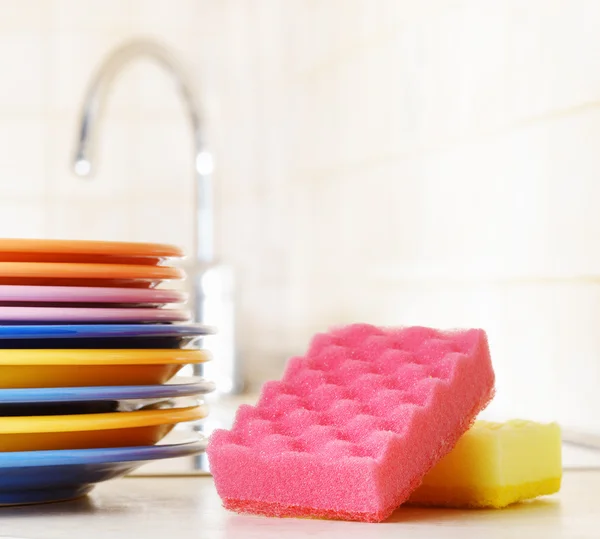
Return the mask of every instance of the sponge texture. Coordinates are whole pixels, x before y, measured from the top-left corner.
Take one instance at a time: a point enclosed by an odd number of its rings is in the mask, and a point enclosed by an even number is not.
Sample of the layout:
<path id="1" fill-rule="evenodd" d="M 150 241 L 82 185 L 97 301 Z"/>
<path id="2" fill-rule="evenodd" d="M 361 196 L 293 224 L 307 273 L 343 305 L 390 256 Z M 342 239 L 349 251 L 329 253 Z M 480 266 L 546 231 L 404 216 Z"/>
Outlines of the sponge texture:
<path id="1" fill-rule="evenodd" d="M 217 490 L 227 509 L 276 516 L 315 517 L 379 522 L 389 516 L 419 484 L 425 473 L 452 448 L 493 395 L 494 378 L 486 336 L 482 330 L 446 332 L 421 327 L 385 329 L 363 324 L 354 324 L 315 336 L 305 357 L 291 358 L 281 381 L 265 383 L 257 406 L 241 406 L 231 431 L 217 430 L 209 442 L 208 455 Z"/>
<path id="2" fill-rule="evenodd" d="M 519 501 L 554 493 L 560 489 L 562 472 L 560 427 L 554 423 L 544 424 L 521 420 L 515 420 L 499 423 L 480 420 L 460 439 L 453 450 L 426 475 L 420 487 L 411 496 L 408 502 L 424 505 L 455 507 L 489 507 L 500 508 Z"/>

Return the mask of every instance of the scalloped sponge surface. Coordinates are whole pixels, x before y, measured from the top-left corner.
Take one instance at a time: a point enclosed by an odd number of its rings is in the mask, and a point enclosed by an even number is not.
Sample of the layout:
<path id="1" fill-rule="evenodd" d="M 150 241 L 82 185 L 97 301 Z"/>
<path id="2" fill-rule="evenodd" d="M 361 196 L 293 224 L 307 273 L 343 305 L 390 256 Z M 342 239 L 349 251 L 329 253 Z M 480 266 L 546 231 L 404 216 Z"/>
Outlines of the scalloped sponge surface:
<path id="1" fill-rule="evenodd" d="M 425 477 L 420 487 L 412 493 L 409 502 L 414 504 L 449 507 L 487 507 L 500 508 L 516 502 L 554 493 L 560 489 L 562 476 L 561 435 L 559 426 L 555 423 L 545 424 L 516 419 L 501 423 L 479 420 L 459 441 L 453 450 L 436 465 Z"/>
<path id="2" fill-rule="evenodd" d="M 315 335 L 305 356 L 290 359 L 281 381 L 266 382 L 256 406 L 243 405 L 239 409 L 232 429 L 214 431 L 207 450 L 216 487 L 225 507 L 234 511 L 276 516 L 327 518 L 376 522 L 386 519 L 420 483 L 426 472 L 452 449 L 493 395 L 494 377 L 486 335 L 479 329 L 447 332 L 421 327 L 391 329 L 362 324 L 355 324 Z"/>

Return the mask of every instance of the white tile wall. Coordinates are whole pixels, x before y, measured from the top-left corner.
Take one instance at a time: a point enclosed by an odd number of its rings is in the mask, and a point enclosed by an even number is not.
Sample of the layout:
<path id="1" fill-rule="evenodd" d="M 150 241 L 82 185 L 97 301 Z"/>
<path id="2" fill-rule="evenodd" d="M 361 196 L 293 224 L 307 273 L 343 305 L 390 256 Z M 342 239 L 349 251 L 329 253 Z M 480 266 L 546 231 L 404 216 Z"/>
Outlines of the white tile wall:
<path id="1" fill-rule="evenodd" d="M 0 213 L 2 221 L 1 228 L 2 237 L 13 238 L 35 238 L 40 237 L 40 230 L 44 230 L 47 223 L 45 219 L 46 211 L 46 202 L 42 196 L 30 195 L 25 198 L 10 195 L 0 197 Z"/>
<path id="2" fill-rule="evenodd" d="M 2 78 L 3 82 L 0 86 L 0 102 L 4 113 L 41 115 L 44 110 L 47 91 L 48 69 L 48 49 L 49 39 L 45 33 L 13 29 L 15 30 L 0 33 L 0 63 L 6 71 L 7 75 Z"/>
<path id="3" fill-rule="evenodd" d="M 93 31 L 103 31 L 112 32 L 117 28 L 129 32 L 132 21 L 133 2 L 129 0 L 87 0 L 83 2 L 78 0 L 52 0 L 51 4 L 52 20 L 55 28 L 60 32 Z"/>
<path id="4" fill-rule="evenodd" d="M 199 46 L 197 23 L 203 3 L 195 1 L 136 1 L 5 0 L 0 3 L 0 66 L 5 74 L 0 90 L 0 140 L 3 150 L 0 160 L 0 203 L 4 210 L 0 216 L 0 235 L 75 238 L 151 239 L 157 238 L 190 247 L 193 179 L 191 135 L 176 89 L 166 74 L 148 61 L 137 61 L 117 77 L 110 93 L 98 133 L 95 178 L 86 180 L 77 177 L 70 171 L 79 113 L 86 87 L 102 59 L 114 48 L 135 37 L 153 37 L 171 48 L 180 58 L 182 65 L 194 66 Z"/>
<path id="5" fill-rule="evenodd" d="M 592 327 L 599 318 L 594 280 L 578 281 L 579 275 L 598 275 L 600 258 L 594 246 L 599 167 L 596 152 L 600 90 L 596 70 L 598 4 L 592 0 L 479 2 L 475 0 L 408 2 L 333 1 L 245 2 L 234 0 L 212 4 L 203 29 L 204 43 L 219 52 L 221 63 L 203 54 L 199 64 L 220 110 L 219 245 L 224 257 L 235 263 L 240 276 L 241 344 L 251 380 L 278 375 L 286 357 L 303 349 L 311 333 L 335 323 L 357 320 L 385 323 L 426 323 L 440 325 L 481 325 L 491 333 L 500 391 L 490 414 L 560 418 L 565 423 L 600 431 L 600 401 L 579 377 L 595 375 L 600 355 Z"/>
<path id="6" fill-rule="evenodd" d="M 27 0 L 17 1 L 7 0 L 2 2 L 1 8 L 2 14 L 0 18 L 0 26 L 3 35 L 18 32 L 40 32 L 48 28 L 48 20 L 52 12 L 52 7 L 44 0 Z"/>
<path id="7" fill-rule="evenodd" d="M 123 2 L 6 0 L 0 4 L 0 65 L 8 76 L 0 89 L 0 218 L 0 235 L 138 239 L 191 244 L 192 200 L 191 138 L 173 85 L 157 67 L 141 60 L 116 80 L 101 130 L 97 176 L 87 182 L 73 176 L 68 168 L 83 90 L 99 61 L 111 48 L 138 34 L 166 42 L 191 69 L 208 121 L 209 142 L 215 153 L 216 247 L 221 259 L 237 268 L 239 345 L 250 382 L 278 375 L 287 356 L 302 351 L 311 333 L 334 323 L 357 321 L 484 326 L 490 333 L 498 375 L 498 396 L 490 414 L 555 417 L 570 425 L 600 431 L 600 402 L 594 389 L 600 354 L 594 328 L 600 316 L 596 278 L 600 265 L 596 243 L 600 132 L 599 5 L 595 0 L 520 1 L 428 0 L 421 2 L 390 0 L 253 0 L 130 0 Z"/>
<path id="8" fill-rule="evenodd" d="M 0 197 L 8 202 L 8 198 L 17 197 L 24 201 L 29 198 L 41 197 L 44 193 L 48 161 L 46 151 L 46 147 L 48 139 L 48 130 L 43 120 L 35 115 L 25 114 L 9 114 L 3 115 L 0 111 L 0 147 L 3 148 L 1 161 L 2 165 L 0 169 Z"/>

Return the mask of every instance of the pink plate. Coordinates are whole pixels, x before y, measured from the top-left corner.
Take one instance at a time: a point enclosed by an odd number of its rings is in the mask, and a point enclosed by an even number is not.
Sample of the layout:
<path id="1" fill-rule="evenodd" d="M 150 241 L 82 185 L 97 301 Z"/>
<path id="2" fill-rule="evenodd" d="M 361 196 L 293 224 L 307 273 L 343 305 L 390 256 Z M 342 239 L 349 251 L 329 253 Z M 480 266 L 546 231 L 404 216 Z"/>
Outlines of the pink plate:
<path id="1" fill-rule="evenodd" d="M 131 323 L 154 322 L 175 322 L 190 321 L 190 310 L 184 309 L 138 308 L 95 308 L 73 307 L 30 307 L 0 306 L 0 323 L 15 322 L 41 322 L 48 323 L 52 322 L 69 323 Z"/>
<path id="2" fill-rule="evenodd" d="M 56 303 L 100 303 L 150 305 L 164 305 L 170 303 L 184 303 L 187 299 L 187 294 L 176 290 L 133 288 L 83 287 L 52 286 L 0 285 L 0 303 L 29 303 L 33 304 Z"/>

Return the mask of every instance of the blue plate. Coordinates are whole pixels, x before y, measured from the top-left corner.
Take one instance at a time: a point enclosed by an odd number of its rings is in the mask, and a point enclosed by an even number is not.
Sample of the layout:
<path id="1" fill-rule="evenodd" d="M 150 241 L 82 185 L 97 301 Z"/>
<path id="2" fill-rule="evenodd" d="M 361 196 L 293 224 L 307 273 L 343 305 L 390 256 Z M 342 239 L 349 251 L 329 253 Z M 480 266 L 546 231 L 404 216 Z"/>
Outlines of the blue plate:
<path id="1" fill-rule="evenodd" d="M 10 505 L 44 503 L 68 500 L 88 494 L 97 483 L 125 475 L 147 462 L 162 459 L 189 456 L 204 452 L 206 445 L 205 439 L 179 444 L 137 447 L 41 451 L 0 453 L 0 505 Z"/>
<path id="2" fill-rule="evenodd" d="M 76 337 L 72 338 L 36 338 L 30 339 L 26 338 L 16 339 L 0 337 L 0 349 L 157 349 L 166 349 L 197 348 L 201 346 L 202 337 L 151 336 L 147 337 L 121 337 L 87 338 Z"/>
<path id="3" fill-rule="evenodd" d="M 170 398 L 190 396 L 208 393 L 214 391 L 215 387 L 213 382 L 201 378 L 197 378 L 188 383 L 168 383 L 163 385 L 127 386 L 46 388 L 0 389 L 0 404 L 41 403 L 105 401 Z"/>
<path id="4" fill-rule="evenodd" d="M 189 383 L 170 383 L 163 385 L 96 387 L 40 388 L 10 389 L 0 389 L 0 417 L 64 415 L 104 413 L 185 406 L 186 397 L 194 397 L 214 391 L 215 383 L 198 378 Z"/>
<path id="5" fill-rule="evenodd" d="M 91 338 L 144 337 L 197 337 L 215 333 L 214 328 L 200 324 L 88 324 L 76 325 L 68 324 L 64 325 L 0 325 L 0 339 L 16 339 Z"/>

